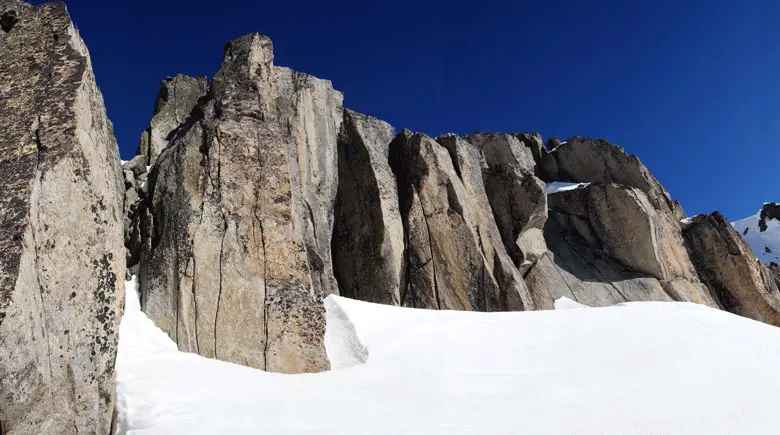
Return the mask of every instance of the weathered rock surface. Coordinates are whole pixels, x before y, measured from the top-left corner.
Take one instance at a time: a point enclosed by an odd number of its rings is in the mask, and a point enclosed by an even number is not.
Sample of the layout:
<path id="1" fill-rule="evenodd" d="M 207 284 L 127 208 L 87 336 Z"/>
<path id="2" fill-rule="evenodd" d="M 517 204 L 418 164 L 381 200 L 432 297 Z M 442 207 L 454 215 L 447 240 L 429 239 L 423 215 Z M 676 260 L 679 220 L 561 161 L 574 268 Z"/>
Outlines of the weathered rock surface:
<path id="1" fill-rule="evenodd" d="M 691 222 L 683 231 L 689 252 L 700 277 L 708 285 L 722 307 L 731 312 L 780 327 L 780 278 L 777 273 L 759 262 L 750 248 L 733 228 L 724 216 L 716 212 L 710 215 L 700 215 L 693 218 Z"/>
<path id="2" fill-rule="evenodd" d="M 322 298 L 337 291 L 330 254 L 334 204 L 337 191 L 337 136 L 342 121 L 341 94 L 333 89 L 330 82 L 273 65 L 272 43 L 268 38 L 252 33 L 227 44 L 221 68 L 211 83 L 207 97 L 198 105 L 157 160 L 149 177 L 149 198 L 145 203 L 140 278 L 143 307 L 147 314 L 186 351 L 276 372 L 312 372 L 327 369 L 328 365 L 322 344 L 324 324 Z"/>
<path id="3" fill-rule="evenodd" d="M 530 149 L 535 162 L 540 162 L 542 158 L 546 155 L 546 151 L 543 140 L 540 134 L 536 132 L 530 133 L 524 133 L 516 134 L 512 135 L 518 139 L 529 149 Z"/>
<path id="4" fill-rule="evenodd" d="M 547 251 L 542 230 L 547 219 L 547 199 L 545 183 L 536 177 L 536 154 L 542 155 L 541 147 L 542 139 L 538 134 L 519 137 L 503 133 L 474 133 L 464 138 L 482 152 L 487 167 L 482 170 L 485 189 L 502 239 L 506 249 L 516 266 L 523 272 L 533 265 Z"/>
<path id="5" fill-rule="evenodd" d="M 334 266 L 341 296 L 382 304 L 399 305 L 401 300 L 401 289 L 405 278 L 403 225 L 399 209 L 396 181 L 388 162 L 389 146 L 394 137 L 394 130 L 389 124 L 371 117 L 345 109 L 344 119 L 338 139 L 339 157 L 339 185 L 335 208 L 335 223 L 332 244 Z"/>
<path id="6" fill-rule="evenodd" d="M 114 370 L 118 325 L 122 312 L 124 271 L 121 172 L 117 147 L 93 73 L 89 55 L 62 2 L 32 6 L 16 0 L 0 0 L 0 152 L 0 336 L 0 410 L 3 434 L 109 434 L 114 401 Z"/>
<path id="7" fill-rule="evenodd" d="M 570 182 L 611 182 L 626 186 L 637 188 L 646 194 L 655 208 L 665 206 L 670 210 L 674 211 L 678 220 L 685 217 L 682 210 L 676 202 L 672 201 L 668 193 L 636 156 L 627 154 L 624 149 L 602 139 L 595 139 L 580 137 L 574 137 L 548 151 L 547 155 L 540 161 L 540 176 L 547 182 L 557 181 Z"/>
<path id="8" fill-rule="evenodd" d="M 669 211 L 659 211 L 654 208 L 645 194 L 639 189 L 621 186 L 611 183 L 594 183 L 583 187 L 549 195 L 549 206 L 556 215 L 556 224 L 547 229 L 545 236 L 554 257 L 561 259 L 561 267 L 576 276 L 576 272 L 589 269 L 578 262 L 565 261 L 570 254 L 560 240 L 568 242 L 570 250 L 582 253 L 582 260 L 589 262 L 591 271 L 600 271 L 605 267 L 595 262 L 594 258 L 610 257 L 609 262 L 620 264 L 619 270 L 628 270 L 630 278 L 621 278 L 621 274 L 600 273 L 601 277 L 588 277 L 586 273 L 578 273 L 587 281 L 593 280 L 614 286 L 616 281 L 633 280 L 635 275 L 656 279 L 658 287 L 667 293 L 667 298 L 656 292 L 625 290 L 619 293 L 626 301 L 659 300 L 674 300 L 694 302 L 717 307 L 708 290 L 699 280 L 687 254 L 678 225 Z M 535 294 L 546 295 L 559 279 L 560 273 L 553 273 L 548 265 L 541 268 L 535 267 L 529 280 L 529 286 Z M 599 298 L 596 302 L 609 304 L 609 299 Z M 578 237 L 573 239 L 566 231 L 575 233 Z"/>
<path id="9" fill-rule="evenodd" d="M 584 237 L 578 227 L 589 228 L 585 219 L 552 211 L 545 228 L 545 237 L 549 251 L 530 270 L 524 278 L 532 294 L 537 309 L 553 309 L 555 300 L 563 296 L 589 306 L 608 306 L 627 301 L 669 301 L 673 300 L 664 290 L 657 279 L 632 271 L 603 252 Z"/>
<path id="10" fill-rule="evenodd" d="M 141 135 L 137 155 L 145 157 L 142 161 L 144 165 L 151 166 L 156 159 L 172 138 L 174 132 L 188 117 L 197 103 L 206 93 L 206 77 L 195 78 L 180 74 L 174 77 L 168 77 L 161 83 L 159 92 L 155 103 L 153 115 L 149 125 Z"/>
<path id="11" fill-rule="evenodd" d="M 402 305 L 421 308 L 493 311 L 533 309 L 533 303 L 520 274 L 514 267 L 500 242 L 500 236 L 488 208 L 489 203 L 481 185 L 482 156 L 469 143 L 453 136 L 446 136 L 439 139 L 454 151 L 456 166 L 447 148 L 424 134 L 416 134 L 404 129 L 390 144 L 390 164 L 398 181 L 399 203 L 405 232 L 407 275 L 401 297 Z"/>

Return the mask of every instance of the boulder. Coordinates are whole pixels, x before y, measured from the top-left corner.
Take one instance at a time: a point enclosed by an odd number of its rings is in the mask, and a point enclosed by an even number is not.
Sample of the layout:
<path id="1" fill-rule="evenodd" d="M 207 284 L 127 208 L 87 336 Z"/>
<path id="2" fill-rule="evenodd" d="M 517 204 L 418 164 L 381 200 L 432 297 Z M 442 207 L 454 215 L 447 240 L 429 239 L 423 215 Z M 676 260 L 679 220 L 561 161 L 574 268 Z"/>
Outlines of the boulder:
<path id="1" fill-rule="evenodd" d="M 448 149 L 426 135 L 403 130 L 390 145 L 390 164 L 398 181 L 399 203 L 406 239 L 407 282 L 402 291 L 401 300 L 403 305 L 422 308 L 492 311 L 533 309 L 533 303 L 520 274 L 514 267 L 497 238 L 497 229 L 487 208 L 488 202 L 479 185 L 482 162 L 481 155 L 466 142 L 453 136 L 440 138 L 454 151 L 456 166 Z M 464 180 L 468 180 L 469 187 L 464 186 Z"/>
<path id="2" fill-rule="evenodd" d="M 780 327 L 780 279 L 777 273 L 758 261 L 751 249 L 722 214 L 716 212 L 712 214 L 695 216 L 683 231 L 687 247 L 698 274 L 724 309 L 736 314 Z"/>
<path id="3" fill-rule="evenodd" d="M 339 166 L 339 182 L 334 214 L 335 218 L 332 247 L 335 274 L 339 284 L 339 291 L 342 296 L 365 301 L 394 305 L 400 305 L 400 291 L 405 277 L 404 260 L 404 240 L 403 225 L 399 209 L 396 181 L 388 162 L 389 146 L 394 137 L 394 129 L 388 124 L 375 118 L 345 109 L 344 118 L 338 138 Z"/>
<path id="4" fill-rule="evenodd" d="M 190 115 L 193 109 L 206 92 L 206 77 L 193 78 L 179 73 L 174 77 L 168 77 L 162 81 L 154 107 L 153 116 L 148 126 L 141 135 L 137 153 L 137 157 L 142 157 L 142 166 L 151 166 L 162 151 L 168 144 L 174 132 Z"/>
<path id="5" fill-rule="evenodd" d="M 159 157 L 148 178 L 149 195 L 143 206 L 142 238 L 144 242 L 139 275 L 143 309 L 160 328 L 171 336 L 181 350 L 266 370 L 289 373 L 322 371 L 329 368 L 322 342 L 324 327 L 322 298 L 337 291 L 330 254 L 338 170 L 336 138 L 342 122 L 342 95 L 333 89 L 330 82 L 273 65 L 272 41 L 256 33 L 228 42 L 220 69 L 211 83 L 207 98 L 199 103 Z"/>
<path id="6" fill-rule="evenodd" d="M 0 0 L 0 60 L 0 222 L 0 415 L 3 434 L 106 434 L 110 432 L 115 393 L 114 372 L 118 328 L 123 306 L 123 278 L 125 274 L 122 214 L 122 178 L 118 150 L 100 92 L 96 85 L 88 52 L 77 32 L 63 3 L 51 3 L 34 6 L 15 0 Z"/>

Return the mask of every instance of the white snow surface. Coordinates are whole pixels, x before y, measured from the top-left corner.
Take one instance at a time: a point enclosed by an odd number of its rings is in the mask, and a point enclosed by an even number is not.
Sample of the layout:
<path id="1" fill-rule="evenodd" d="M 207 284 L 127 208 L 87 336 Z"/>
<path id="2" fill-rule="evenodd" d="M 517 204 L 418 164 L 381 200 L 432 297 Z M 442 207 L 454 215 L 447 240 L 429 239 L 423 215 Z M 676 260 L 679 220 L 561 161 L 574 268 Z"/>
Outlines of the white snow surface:
<path id="1" fill-rule="evenodd" d="M 757 214 L 732 223 L 733 228 L 737 231 L 750 246 L 758 259 L 767 264 L 772 262 L 780 264 L 780 222 L 774 219 L 766 219 L 767 230 L 763 232 L 760 231 L 759 223 L 760 217 L 760 210 Z"/>
<path id="2" fill-rule="evenodd" d="M 573 190 L 582 187 L 588 186 L 591 183 L 583 183 L 561 182 L 552 182 L 546 184 L 546 192 L 548 195 L 564 191 Z"/>
<path id="3" fill-rule="evenodd" d="M 319 374 L 285 375 L 265 372 L 178 351 L 170 339 L 139 310 L 135 281 L 127 282 L 126 312 L 122 321 L 117 366 L 118 434 L 427 434 L 776 434 L 780 425 L 780 375 L 780 329 L 698 305 L 679 303 L 631 303 L 608 308 L 586 308 L 572 301 L 558 300 L 555 308 L 579 308 L 550 311 L 510 313 L 482 313 L 417 310 L 377 305 L 331 296 L 326 301 L 327 317 L 326 348 L 335 370 Z"/>

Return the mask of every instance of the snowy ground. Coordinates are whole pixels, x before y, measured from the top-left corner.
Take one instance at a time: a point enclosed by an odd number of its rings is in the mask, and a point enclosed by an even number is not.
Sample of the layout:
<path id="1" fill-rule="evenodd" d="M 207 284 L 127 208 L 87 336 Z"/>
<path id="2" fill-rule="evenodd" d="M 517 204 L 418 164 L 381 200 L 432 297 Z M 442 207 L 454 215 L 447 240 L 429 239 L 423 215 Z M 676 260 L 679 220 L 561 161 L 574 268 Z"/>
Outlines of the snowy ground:
<path id="1" fill-rule="evenodd" d="M 766 221 L 767 227 L 767 231 L 761 232 L 759 227 L 760 211 L 756 215 L 731 223 L 735 230 L 741 234 L 743 238 L 751 247 L 759 260 L 767 264 L 774 262 L 780 264 L 780 222 L 773 219 Z"/>
<path id="2" fill-rule="evenodd" d="M 328 323 L 325 343 L 335 371 L 309 375 L 280 375 L 178 352 L 173 343 L 140 312 L 134 282 L 129 282 L 117 364 L 118 434 L 529 434 L 776 434 L 780 425 L 780 329 L 705 307 L 679 303 L 636 303 L 607 308 L 588 308 L 567 300 L 558 301 L 556 311 L 515 313 L 438 312 L 382 306 L 333 297 L 327 299 Z"/>

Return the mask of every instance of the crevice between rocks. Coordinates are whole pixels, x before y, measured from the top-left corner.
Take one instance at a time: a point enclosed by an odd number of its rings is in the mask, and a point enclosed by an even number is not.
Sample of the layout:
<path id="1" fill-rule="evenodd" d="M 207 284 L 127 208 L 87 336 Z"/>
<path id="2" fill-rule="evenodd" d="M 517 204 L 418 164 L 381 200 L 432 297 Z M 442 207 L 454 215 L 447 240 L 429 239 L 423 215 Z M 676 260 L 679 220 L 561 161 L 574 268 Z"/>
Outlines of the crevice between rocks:
<path id="1" fill-rule="evenodd" d="M 43 157 L 41 152 L 43 148 L 40 136 L 40 114 L 37 114 L 37 125 L 35 129 L 36 153 L 36 158 L 34 174 L 34 183 L 30 186 L 28 195 L 32 199 L 28 209 L 28 222 L 32 239 L 33 250 L 34 254 L 35 276 L 40 298 L 40 307 L 43 318 L 41 323 L 43 335 L 47 348 L 47 360 L 50 378 L 50 382 L 54 381 L 51 344 L 49 337 L 46 311 L 46 305 L 44 299 L 43 276 L 43 272 L 40 267 L 40 254 L 38 248 L 39 241 L 37 227 L 37 223 L 40 222 L 40 189 L 42 188 L 44 175 L 42 169 Z M 36 210 L 35 220 L 33 219 L 32 210 Z"/>
<path id="2" fill-rule="evenodd" d="M 428 218 L 422 205 L 419 195 L 417 195 L 417 200 L 423 215 L 423 221 L 425 222 L 428 239 L 430 256 L 431 256 L 430 261 L 432 266 L 433 272 L 434 296 L 436 303 L 437 309 L 441 310 L 441 304 L 439 292 L 437 279 L 436 264 L 434 256 L 434 251 L 433 238 L 431 235 L 430 227 L 428 223 Z M 414 190 L 416 191 L 416 187 Z"/>
<path id="3" fill-rule="evenodd" d="M 224 241 L 227 234 L 228 225 L 226 217 L 223 212 L 222 216 L 223 222 L 223 232 L 220 244 L 219 263 L 219 287 L 215 313 L 214 328 L 214 355 L 215 359 L 218 359 L 217 333 L 218 327 L 218 323 L 223 286 L 223 265 L 224 245 Z"/>
<path id="4" fill-rule="evenodd" d="M 263 319 L 264 338 L 263 361 L 264 366 L 263 369 L 267 371 L 268 365 L 268 359 L 267 355 L 268 347 L 268 312 L 267 275 L 267 266 L 268 266 L 265 241 L 264 227 L 262 222 L 255 214 L 255 218 L 258 222 L 260 228 L 261 246 L 263 257 L 263 308 L 264 312 Z"/>

